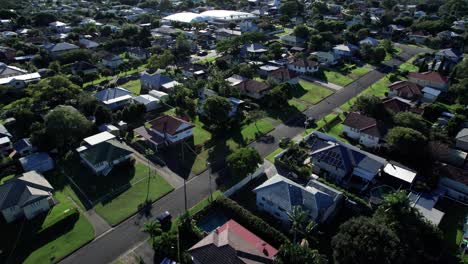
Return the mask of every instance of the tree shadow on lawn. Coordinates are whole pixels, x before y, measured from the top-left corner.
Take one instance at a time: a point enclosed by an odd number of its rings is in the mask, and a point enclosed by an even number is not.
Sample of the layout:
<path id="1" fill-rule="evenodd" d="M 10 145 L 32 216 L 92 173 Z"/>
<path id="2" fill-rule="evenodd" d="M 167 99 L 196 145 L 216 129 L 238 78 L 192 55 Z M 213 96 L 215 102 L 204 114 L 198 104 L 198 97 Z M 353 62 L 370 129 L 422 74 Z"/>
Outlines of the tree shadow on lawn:
<path id="1" fill-rule="evenodd" d="M 140 164 L 133 161 L 124 162 L 115 166 L 112 170 L 109 175 L 105 176 L 101 175 L 96 175 L 79 161 L 76 161 L 66 168 L 67 172 L 73 179 L 73 180 L 91 201 L 95 203 L 98 198 L 102 204 L 110 202 L 114 198 L 131 187 L 131 182 L 136 176 L 137 170 L 136 166 L 139 166 L 140 169 L 145 168 Z M 80 200 L 82 197 L 81 191 L 75 191 L 76 195 L 81 195 Z M 139 176 L 142 178 L 147 174 Z M 141 172 L 146 174 L 146 171 Z"/>
<path id="2" fill-rule="evenodd" d="M 292 119 L 303 118 L 305 121 L 305 116 L 303 112 L 299 111 L 296 107 L 290 105 L 286 108 L 279 109 L 277 108 L 267 108 L 266 111 L 268 116 L 274 119 L 278 119 L 282 121 L 280 122 L 287 123 Z"/>
<path id="3" fill-rule="evenodd" d="M 0 263 L 22 263 L 35 251 L 43 246 L 67 233 L 74 228 L 75 223 L 79 220 L 80 215 L 77 213 L 72 214 L 64 218 L 53 225 L 41 231 L 41 227 L 47 216 L 47 213 L 43 213 L 30 220 L 24 219 L 8 224 L 2 219 L 0 219 L 0 232 L 1 236 L 0 243 L 0 251 L 3 252 L 0 256 Z M 55 257 L 48 260 L 44 260 L 44 262 L 56 262 Z M 24 225 L 22 228 L 23 222 L 24 220 Z M 21 233 L 20 237 L 17 236 Z"/>
<path id="4" fill-rule="evenodd" d="M 193 136 L 191 138 L 175 145 L 169 146 L 161 152 L 160 152 L 162 157 L 166 163 L 166 165 L 169 169 L 183 178 L 186 179 L 190 178 L 192 168 L 196 160 L 197 156 L 195 146 Z"/>

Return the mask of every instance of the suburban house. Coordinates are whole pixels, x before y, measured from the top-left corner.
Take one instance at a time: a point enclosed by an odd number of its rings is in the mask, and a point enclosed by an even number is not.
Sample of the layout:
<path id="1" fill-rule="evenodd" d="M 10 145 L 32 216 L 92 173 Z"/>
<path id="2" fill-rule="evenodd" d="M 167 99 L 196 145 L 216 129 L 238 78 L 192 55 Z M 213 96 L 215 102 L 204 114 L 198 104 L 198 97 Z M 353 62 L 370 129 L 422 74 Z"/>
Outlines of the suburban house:
<path id="1" fill-rule="evenodd" d="M 333 47 L 333 52 L 340 57 L 352 57 L 359 49 L 358 47 L 354 45 L 349 43 L 344 43 L 346 44 L 340 44 Z"/>
<path id="2" fill-rule="evenodd" d="M 375 39 L 371 37 L 366 37 L 366 38 L 360 41 L 359 40 L 359 44 L 360 46 L 365 45 L 369 45 L 373 47 L 378 46 L 379 44 L 379 42 Z"/>
<path id="3" fill-rule="evenodd" d="M 339 61 L 339 57 L 336 53 L 332 52 L 329 52 L 317 51 L 310 54 L 317 58 L 318 62 L 325 65 L 334 65 L 338 63 Z"/>
<path id="4" fill-rule="evenodd" d="M 122 143 L 112 134 L 108 132 L 102 132 L 95 135 L 85 138 L 83 145 L 76 149 L 83 163 L 93 171 L 97 175 L 108 175 L 112 170 L 114 166 L 123 162 L 131 159 L 132 155 L 132 151 L 127 146 Z"/>
<path id="5" fill-rule="evenodd" d="M 100 45 L 100 44 L 94 41 L 85 38 L 81 38 L 80 37 L 79 42 L 80 47 L 87 49 L 95 49 L 99 47 Z"/>
<path id="6" fill-rule="evenodd" d="M 270 78 L 274 81 L 281 83 L 283 82 L 287 82 L 292 78 L 292 74 L 289 69 L 280 67 L 282 68 L 279 68 L 270 72 L 268 76 Z"/>
<path id="7" fill-rule="evenodd" d="M 3 124 L 0 124 L 0 152 L 2 152 L 4 154 L 8 154 L 8 153 L 13 147 L 12 143 L 11 142 L 12 135 L 11 134 Z"/>
<path id="8" fill-rule="evenodd" d="M 135 134 L 140 138 L 143 139 L 152 146 L 157 149 L 163 146 L 176 144 L 182 141 L 193 137 L 193 131 L 194 125 L 186 121 L 176 117 L 168 115 L 164 115 L 153 120 L 149 122 L 147 126 L 142 126 L 134 130 Z"/>
<path id="9" fill-rule="evenodd" d="M 301 47 L 305 46 L 306 40 L 303 39 L 292 34 L 288 34 L 280 37 L 281 42 L 285 45 L 290 46 L 297 47 Z"/>
<path id="10" fill-rule="evenodd" d="M 160 101 L 159 99 L 154 97 L 149 94 L 141 94 L 137 96 L 132 98 L 133 102 L 143 104 L 145 107 L 147 112 L 149 112 L 161 107 Z"/>
<path id="11" fill-rule="evenodd" d="M 359 114 L 361 113 L 352 112 L 347 115 L 343 123 L 343 133 L 347 136 L 351 138 L 359 141 L 359 144 L 371 148 L 379 147 L 386 133 L 386 129 L 374 118 Z"/>
<path id="12" fill-rule="evenodd" d="M 96 99 L 106 106 L 111 110 L 116 110 L 122 108 L 128 104 L 131 103 L 133 97 L 131 92 L 123 88 L 117 87 L 115 88 L 109 88 L 102 90 L 98 92 L 94 95 Z"/>
<path id="13" fill-rule="evenodd" d="M 14 88 L 21 89 L 27 86 L 27 84 L 39 81 L 41 77 L 38 72 L 32 73 L 28 73 L 27 71 L 14 66 L 9 66 L 4 63 L 0 63 L 0 85 L 8 85 Z"/>
<path id="14" fill-rule="evenodd" d="M 412 104 L 410 100 L 404 99 L 397 96 L 394 97 L 382 99 L 382 104 L 384 108 L 394 113 L 404 112 L 408 111 L 413 108 L 414 105 Z"/>
<path id="15" fill-rule="evenodd" d="M 457 134 L 455 138 L 456 142 L 456 148 L 460 149 L 464 151 L 468 151 L 468 128 L 462 128 Z"/>
<path id="16" fill-rule="evenodd" d="M 145 60 L 149 58 L 151 54 L 145 49 L 138 47 L 132 47 L 127 49 L 127 53 L 130 58 L 137 60 Z"/>
<path id="17" fill-rule="evenodd" d="M 236 88 L 240 91 L 240 93 L 248 97 L 255 99 L 262 99 L 271 88 L 269 85 L 263 82 L 258 81 L 249 79 L 247 79 L 236 84 L 232 86 Z"/>
<path id="18" fill-rule="evenodd" d="M 61 33 L 67 33 L 71 31 L 71 27 L 66 23 L 60 21 L 57 21 L 49 23 L 49 28 L 56 31 L 56 32 Z"/>
<path id="19" fill-rule="evenodd" d="M 53 57 L 57 57 L 66 52 L 79 49 L 79 47 L 73 44 L 65 42 L 61 42 L 63 43 L 52 44 L 48 44 L 43 47 L 47 50 L 47 52 Z"/>
<path id="20" fill-rule="evenodd" d="M 165 75 L 156 73 L 154 74 L 143 73 L 141 77 L 140 76 L 141 88 L 143 90 L 148 90 L 146 91 L 155 90 L 161 90 L 162 85 L 168 84 L 174 82 L 171 78 Z"/>
<path id="21" fill-rule="evenodd" d="M 329 179 L 341 185 L 355 187 L 361 190 L 367 188 L 368 184 L 372 182 L 376 176 L 380 175 L 381 171 L 388 162 L 384 159 L 353 146 L 340 141 L 335 138 L 320 132 L 314 131 L 305 137 L 304 140 L 310 150 L 310 157 L 303 162 L 306 164 L 311 164 L 314 173 Z"/>
<path id="22" fill-rule="evenodd" d="M 443 91 L 443 92 L 447 91 L 449 84 L 448 78 L 444 76 L 437 72 L 432 72 L 428 71 L 430 72 L 421 72 L 423 73 L 415 72 L 410 72 L 408 75 L 408 80 L 417 84 L 423 87 L 429 86 L 430 87 Z"/>
<path id="23" fill-rule="evenodd" d="M 36 171 L 29 171 L 16 178 L 11 179 L 0 185 L 0 209 L 5 220 L 8 224 L 23 217 L 30 219 L 41 213 L 48 211 L 55 203 L 52 194 L 54 189 L 46 179 Z"/>
<path id="24" fill-rule="evenodd" d="M 103 57 L 102 56 L 101 62 L 103 66 L 113 69 L 117 69 L 124 61 L 121 57 L 113 54 L 108 54 Z"/>
<path id="25" fill-rule="evenodd" d="M 435 226 L 439 225 L 445 213 L 435 208 L 434 208 L 442 193 L 417 193 L 413 191 L 407 195 L 410 201 L 410 205 L 418 210 L 424 218 Z"/>
<path id="26" fill-rule="evenodd" d="M 310 220 L 319 223 L 325 222 L 332 216 L 340 202 L 344 199 L 341 192 L 315 180 L 311 180 L 305 187 L 278 174 L 277 174 L 254 189 L 256 196 L 256 204 L 258 209 L 266 212 L 278 219 L 285 225 L 290 225 L 289 215 L 295 206 L 299 206 L 307 212 Z"/>
<path id="27" fill-rule="evenodd" d="M 389 90 L 390 90 L 388 94 L 389 97 L 397 96 L 406 99 L 411 100 L 415 100 L 419 99 L 422 95 L 422 87 L 415 83 L 407 81 L 398 81 L 393 83 L 388 86 Z"/>
<path id="28" fill-rule="evenodd" d="M 417 32 L 413 32 L 409 34 L 408 33 L 407 39 L 410 43 L 411 42 L 418 44 L 424 44 L 430 37 L 430 35 L 425 33 L 426 32 L 419 31 L 415 31 Z"/>
<path id="29" fill-rule="evenodd" d="M 290 70 L 300 74 L 308 74 L 317 72 L 319 70 L 319 66 L 317 62 L 316 61 L 312 61 L 304 58 L 293 58 L 289 63 L 287 67 Z"/>
<path id="30" fill-rule="evenodd" d="M 73 75 L 81 75 L 98 74 L 98 68 L 92 64 L 84 61 L 78 61 L 80 62 L 73 63 L 71 66 L 71 71 Z"/>
<path id="31" fill-rule="evenodd" d="M 54 169 L 54 162 L 52 158 L 46 153 L 42 152 L 37 152 L 39 153 L 34 153 L 26 156 L 19 159 L 21 165 L 24 171 L 32 171 L 32 170 L 40 172 L 45 172 Z"/>
<path id="32" fill-rule="evenodd" d="M 449 60 L 455 63 L 457 63 L 462 59 L 463 53 L 455 49 L 452 48 L 448 49 L 442 49 L 438 51 L 434 54 L 436 60 L 442 60 L 444 59 Z"/>
<path id="33" fill-rule="evenodd" d="M 248 58 L 255 59 L 259 57 L 267 52 L 267 48 L 261 44 L 259 43 L 248 43 L 250 44 L 245 44 L 241 47 L 240 51 L 240 55 L 246 58 Z"/>
<path id="34" fill-rule="evenodd" d="M 434 168 L 434 174 L 440 176 L 438 187 L 438 189 L 442 190 L 446 196 L 461 202 L 466 203 L 468 202 L 468 172 L 466 169 L 460 168 L 447 164 L 440 164 Z"/>
<path id="35" fill-rule="evenodd" d="M 278 251 L 270 245 L 244 227 L 233 220 L 230 220 L 223 225 L 217 228 L 189 249 L 188 252 L 192 257 L 193 263 L 198 264 L 236 263 L 259 264 L 268 264 L 273 263 L 273 260 Z"/>

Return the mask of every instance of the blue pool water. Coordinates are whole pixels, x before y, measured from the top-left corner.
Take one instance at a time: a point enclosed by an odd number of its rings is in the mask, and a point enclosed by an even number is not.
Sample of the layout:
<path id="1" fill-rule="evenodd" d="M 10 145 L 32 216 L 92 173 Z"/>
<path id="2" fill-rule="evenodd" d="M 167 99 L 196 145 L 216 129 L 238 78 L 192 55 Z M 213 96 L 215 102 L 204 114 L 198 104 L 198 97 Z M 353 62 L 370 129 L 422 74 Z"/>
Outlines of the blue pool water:
<path id="1" fill-rule="evenodd" d="M 198 226 L 204 231 L 209 233 L 216 229 L 217 227 L 221 226 L 229 220 L 222 212 L 218 211 L 214 211 L 198 221 Z"/>

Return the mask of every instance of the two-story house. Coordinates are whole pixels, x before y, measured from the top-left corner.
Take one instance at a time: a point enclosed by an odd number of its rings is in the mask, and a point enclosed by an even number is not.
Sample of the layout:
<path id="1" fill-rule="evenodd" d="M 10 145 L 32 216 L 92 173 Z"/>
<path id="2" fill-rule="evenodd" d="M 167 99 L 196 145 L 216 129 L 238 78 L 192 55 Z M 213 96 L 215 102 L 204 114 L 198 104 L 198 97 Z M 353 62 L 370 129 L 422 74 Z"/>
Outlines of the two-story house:
<path id="1" fill-rule="evenodd" d="M 125 145 L 116 139 L 115 135 L 108 132 L 102 132 L 95 135 L 85 138 L 83 145 L 76 149 L 81 159 L 82 163 L 92 170 L 94 174 L 107 176 L 111 172 L 114 166 L 123 162 L 131 159 L 132 155 L 132 151 Z"/>
<path id="2" fill-rule="evenodd" d="M 135 135 L 141 139 L 145 140 L 149 144 L 156 149 L 166 146 L 171 145 L 177 144 L 192 137 L 193 137 L 193 129 L 195 126 L 189 122 L 173 116 L 168 115 L 164 115 L 149 122 L 147 126 L 142 126 L 134 130 Z"/>
<path id="3" fill-rule="evenodd" d="M 343 133 L 350 138 L 357 140 L 364 146 L 372 148 L 379 147 L 386 133 L 386 129 L 374 118 L 363 115 L 359 113 L 352 112 L 347 115 L 343 123 Z"/>
<path id="4" fill-rule="evenodd" d="M 319 69 L 319 64 L 315 61 L 310 60 L 303 58 L 293 58 L 288 64 L 287 68 L 292 71 L 293 71 L 298 74 L 309 74 L 317 72 Z"/>
<path id="5" fill-rule="evenodd" d="M 290 225 L 290 220 L 289 215 L 295 206 L 299 206 L 306 211 L 310 220 L 319 223 L 327 222 L 334 213 L 337 207 L 344 198 L 341 192 L 315 180 L 312 180 L 304 187 L 295 182 L 277 174 L 254 189 L 256 196 L 256 204 L 258 209 L 266 212 L 278 219 L 285 225 Z"/>
<path id="6" fill-rule="evenodd" d="M 7 223 L 10 223 L 23 217 L 30 219 L 41 213 L 47 212 L 55 203 L 52 194 L 54 189 L 46 179 L 36 171 L 29 171 L 16 178 L 11 179 L 0 185 L 0 210 Z"/>

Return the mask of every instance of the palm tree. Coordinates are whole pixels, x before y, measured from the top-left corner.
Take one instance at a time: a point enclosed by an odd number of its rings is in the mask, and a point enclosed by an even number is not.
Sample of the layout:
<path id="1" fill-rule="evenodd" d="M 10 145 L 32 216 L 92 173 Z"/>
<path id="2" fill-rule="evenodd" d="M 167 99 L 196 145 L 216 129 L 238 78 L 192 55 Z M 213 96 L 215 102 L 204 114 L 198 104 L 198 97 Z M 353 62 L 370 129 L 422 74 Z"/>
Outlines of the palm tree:
<path id="1" fill-rule="evenodd" d="M 294 236 L 293 242 L 295 245 L 296 241 L 297 233 L 302 231 L 305 223 L 308 217 L 307 213 L 305 212 L 301 206 L 294 206 L 288 216 L 291 223 L 291 232 L 292 232 Z"/>
<path id="2" fill-rule="evenodd" d="M 312 221 L 310 221 L 307 225 L 301 232 L 304 238 L 302 242 L 308 245 L 310 245 L 311 240 L 312 241 L 315 241 L 316 239 L 314 236 L 316 235 L 317 231 L 318 224 L 316 222 Z"/>
<path id="3" fill-rule="evenodd" d="M 148 221 L 147 221 L 144 226 L 143 231 L 149 234 L 150 236 L 151 242 L 157 236 L 159 236 L 162 232 L 161 226 L 159 222 L 152 220 Z"/>

